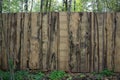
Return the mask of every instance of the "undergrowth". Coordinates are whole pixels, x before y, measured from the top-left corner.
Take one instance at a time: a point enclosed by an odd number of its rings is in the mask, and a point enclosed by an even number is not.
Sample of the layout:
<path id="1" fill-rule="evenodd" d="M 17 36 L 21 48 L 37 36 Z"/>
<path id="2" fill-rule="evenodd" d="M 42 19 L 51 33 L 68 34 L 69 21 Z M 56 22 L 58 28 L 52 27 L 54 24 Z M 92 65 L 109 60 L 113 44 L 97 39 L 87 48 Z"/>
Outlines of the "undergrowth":
<path id="1" fill-rule="evenodd" d="M 73 80 L 74 77 L 77 78 L 83 79 L 86 78 L 86 75 L 81 73 L 75 77 L 75 76 L 70 75 L 70 74 L 63 71 L 58 70 L 54 70 L 56 71 L 53 71 L 48 74 L 49 73 L 46 74 L 42 72 L 31 73 L 27 71 L 15 71 L 14 74 L 14 80 L 63 80 L 61 79 L 68 80 Z M 105 77 L 108 77 L 113 75 L 113 71 L 106 69 L 98 73 L 94 72 L 90 74 L 94 75 L 94 78 L 97 80 L 102 80 L 104 76 Z M 9 74 L 12 74 L 8 71 L 4 71 L 0 70 L 0 80 L 11 80 L 10 77 L 11 79 L 11 75 Z"/>

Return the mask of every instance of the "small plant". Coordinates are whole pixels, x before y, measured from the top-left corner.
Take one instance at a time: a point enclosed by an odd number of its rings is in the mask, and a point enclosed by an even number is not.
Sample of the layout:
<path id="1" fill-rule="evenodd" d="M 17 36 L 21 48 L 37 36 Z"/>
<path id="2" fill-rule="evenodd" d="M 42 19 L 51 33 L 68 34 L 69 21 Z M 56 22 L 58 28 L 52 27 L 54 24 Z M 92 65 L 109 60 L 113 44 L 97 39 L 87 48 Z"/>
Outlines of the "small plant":
<path id="1" fill-rule="evenodd" d="M 67 80 L 72 80 L 72 76 L 68 74 L 67 76 L 68 76 Z"/>
<path id="2" fill-rule="evenodd" d="M 113 75 L 113 71 L 108 69 L 105 69 L 99 73 L 102 75 L 105 76 L 112 76 Z"/>
<path id="3" fill-rule="evenodd" d="M 98 74 L 96 76 L 95 74 L 95 79 L 99 80 L 103 80 L 103 75 L 99 74 Z"/>
<path id="4" fill-rule="evenodd" d="M 28 78 L 29 72 L 25 71 L 19 71 L 15 72 L 15 80 L 25 80 L 23 79 Z"/>
<path id="5" fill-rule="evenodd" d="M 10 72 L 6 71 L 8 72 L 1 71 L 0 69 L 0 78 L 3 80 L 9 80 L 10 78 Z"/>
<path id="6" fill-rule="evenodd" d="M 45 76 L 44 73 L 40 72 L 39 73 L 32 75 L 33 80 L 43 80 L 41 79 Z"/>
<path id="7" fill-rule="evenodd" d="M 98 73 L 94 72 L 92 73 L 95 77 L 97 80 L 102 80 L 103 77 L 108 77 L 113 75 L 113 71 L 112 71 L 108 69 L 104 69 L 104 70 Z"/>
<path id="8" fill-rule="evenodd" d="M 80 74 L 80 76 L 78 77 L 83 78 L 87 76 L 84 74 Z"/>
<path id="9" fill-rule="evenodd" d="M 63 71 L 56 71 L 58 70 L 51 72 L 49 76 L 50 79 L 53 80 L 59 80 L 66 76 L 66 73 Z"/>

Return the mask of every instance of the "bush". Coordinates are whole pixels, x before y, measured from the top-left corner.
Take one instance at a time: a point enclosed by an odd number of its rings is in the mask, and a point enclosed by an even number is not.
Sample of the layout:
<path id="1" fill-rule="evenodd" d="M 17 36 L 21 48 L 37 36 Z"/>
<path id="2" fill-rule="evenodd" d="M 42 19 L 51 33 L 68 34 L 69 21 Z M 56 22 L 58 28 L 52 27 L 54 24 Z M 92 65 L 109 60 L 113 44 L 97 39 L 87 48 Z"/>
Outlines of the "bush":
<path id="1" fill-rule="evenodd" d="M 36 74 L 32 74 L 31 76 L 32 80 L 42 80 L 43 76 L 44 77 L 46 76 L 41 72 L 40 72 Z"/>
<path id="2" fill-rule="evenodd" d="M 10 73 L 8 72 L 4 72 L 0 70 L 0 78 L 4 80 L 9 80 L 10 78 Z"/>
<path id="3" fill-rule="evenodd" d="M 23 79 L 28 78 L 29 72 L 25 71 L 19 71 L 15 72 L 15 80 L 25 80 Z"/>
<path id="4" fill-rule="evenodd" d="M 66 73 L 63 71 L 56 71 L 58 70 L 51 72 L 49 76 L 50 79 L 53 80 L 59 80 L 66 76 Z"/>

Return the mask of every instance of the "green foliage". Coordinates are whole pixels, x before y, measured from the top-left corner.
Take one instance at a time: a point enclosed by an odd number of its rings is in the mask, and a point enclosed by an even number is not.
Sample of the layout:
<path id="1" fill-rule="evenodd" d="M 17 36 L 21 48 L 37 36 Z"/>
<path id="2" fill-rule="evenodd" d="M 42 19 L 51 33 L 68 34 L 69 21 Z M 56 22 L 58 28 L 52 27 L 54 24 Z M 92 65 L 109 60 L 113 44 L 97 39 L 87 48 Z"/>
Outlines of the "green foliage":
<path id="1" fill-rule="evenodd" d="M 95 80 L 103 80 L 103 76 L 99 74 L 98 75 L 97 74 L 95 78 L 97 79 Z"/>
<path id="2" fill-rule="evenodd" d="M 71 10 L 69 11 L 76 12 L 86 12 L 84 11 L 88 12 L 90 11 L 99 12 L 114 11 L 120 11 L 120 0 L 70 0 L 72 1 L 71 6 Z M 28 13 L 31 9 L 32 6 L 32 12 L 46 12 L 51 11 L 49 12 L 54 11 L 67 11 L 68 7 L 69 8 L 70 3 L 68 0 L 66 3 L 62 3 L 67 0 L 61 1 L 63 0 L 58 1 L 60 0 L 43 0 L 43 5 L 42 3 L 43 10 L 40 9 L 41 4 L 41 0 L 36 0 L 32 2 L 32 0 L 28 0 L 27 6 L 28 8 Z M 3 0 L 2 10 L 4 11 L 1 11 L 6 13 L 10 12 L 19 12 L 23 11 L 24 13 L 25 9 L 25 0 Z M 67 6 L 67 10 L 66 8 Z"/>
<path id="3" fill-rule="evenodd" d="M 27 78 L 28 78 L 29 73 L 26 71 L 19 71 L 15 72 L 15 73 L 14 77 L 15 75 L 15 80 L 23 80 Z M 0 78 L 2 78 L 4 80 L 10 80 L 11 76 L 11 73 L 9 71 L 3 72 L 5 71 L 0 71 Z"/>
<path id="4" fill-rule="evenodd" d="M 94 72 L 91 74 L 95 75 L 108 76 L 112 76 L 113 75 L 113 71 L 108 69 L 104 69 L 104 70 L 98 73 Z"/>
<path id="5" fill-rule="evenodd" d="M 19 10 L 20 5 L 20 1 L 18 0 L 10 0 L 10 3 L 9 0 L 3 0 L 3 6 L 2 4 L 3 10 L 4 13 L 13 12 L 18 12 Z"/>
<path id="6" fill-rule="evenodd" d="M 75 9 L 76 12 L 83 12 L 87 9 L 87 5 L 84 4 L 88 4 L 88 1 L 90 0 L 76 0 Z M 74 6 L 72 4 L 72 11 L 74 11 L 73 8 L 74 10 Z"/>
<path id="7" fill-rule="evenodd" d="M 4 80 L 9 80 L 10 78 L 10 72 L 5 72 L 0 70 L 0 78 Z"/>
<path id="8" fill-rule="evenodd" d="M 42 79 L 45 75 L 41 72 L 34 74 L 32 74 L 27 71 L 16 71 L 14 75 L 15 77 L 15 79 L 13 80 L 42 80 Z M 10 80 L 11 76 L 10 74 L 12 74 L 8 71 L 5 72 L 0 70 L 0 79 L 5 80 Z"/>
<path id="9" fill-rule="evenodd" d="M 29 73 L 30 72 L 24 71 L 17 71 L 15 74 L 15 80 L 23 80 L 28 77 Z"/>
<path id="10" fill-rule="evenodd" d="M 105 69 L 99 73 L 102 75 L 105 76 L 112 76 L 113 75 L 113 71 L 106 69 Z"/>
<path id="11" fill-rule="evenodd" d="M 50 79 L 53 80 L 59 80 L 67 75 L 66 74 L 64 71 L 56 71 L 58 70 L 51 72 L 49 76 Z"/>
<path id="12" fill-rule="evenodd" d="M 15 77 L 15 79 L 14 80 L 43 80 L 45 78 L 46 80 L 47 76 L 43 73 L 41 72 L 35 73 L 30 73 L 27 71 L 16 71 L 14 75 Z M 65 71 L 60 71 L 54 70 L 56 71 L 51 72 L 48 77 L 51 78 L 48 80 L 61 80 L 62 79 L 71 80 L 75 77 L 75 78 L 82 79 L 86 78 L 86 75 L 81 73 L 77 76 L 72 76 L 71 75 L 64 72 Z M 103 80 L 104 77 L 108 77 L 113 75 L 113 71 L 106 69 L 98 73 L 95 72 L 91 73 L 95 76 L 92 77 L 97 80 Z M 0 70 L 0 79 L 5 80 L 12 80 L 14 79 L 10 79 L 11 77 L 12 76 L 9 74 L 12 74 L 8 71 L 5 72 Z"/>
<path id="13" fill-rule="evenodd" d="M 81 78 L 82 78 L 86 77 L 84 73 L 83 75 L 81 72 L 80 77 Z"/>
<path id="14" fill-rule="evenodd" d="M 44 73 L 40 72 L 39 73 L 31 75 L 32 79 L 35 80 L 42 80 L 42 78 L 46 75 Z"/>
<path id="15" fill-rule="evenodd" d="M 92 74 L 99 80 L 100 80 L 104 77 L 108 77 L 113 75 L 113 71 L 112 71 L 108 69 L 104 69 L 104 70 L 98 73 L 94 72 Z"/>
<path id="16" fill-rule="evenodd" d="M 15 69 L 14 65 L 13 60 L 11 57 L 9 60 L 9 65 L 11 70 L 14 70 Z"/>

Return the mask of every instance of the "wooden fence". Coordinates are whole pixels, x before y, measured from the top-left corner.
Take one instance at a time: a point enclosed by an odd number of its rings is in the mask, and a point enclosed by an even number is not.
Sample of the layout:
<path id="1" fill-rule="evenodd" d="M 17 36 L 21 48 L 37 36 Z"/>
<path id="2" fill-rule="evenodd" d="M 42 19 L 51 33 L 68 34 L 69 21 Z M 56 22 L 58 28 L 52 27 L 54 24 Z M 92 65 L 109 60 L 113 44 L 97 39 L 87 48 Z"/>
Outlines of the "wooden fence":
<path id="1" fill-rule="evenodd" d="M 113 70 L 116 72 L 120 72 L 120 13 L 78 13 L 55 12 L 51 13 L 6 13 L 0 14 L 0 20 L 1 18 L 0 25 L 0 68 L 3 69 L 7 69 L 8 67 L 7 57 L 9 57 L 11 61 L 13 59 L 14 64 L 16 69 L 25 69 L 40 70 L 44 71 L 53 70 L 62 70 L 72 72 L 90 72 L 95 71 L 97 72 L 102 70 L 106 68 Z"/>

